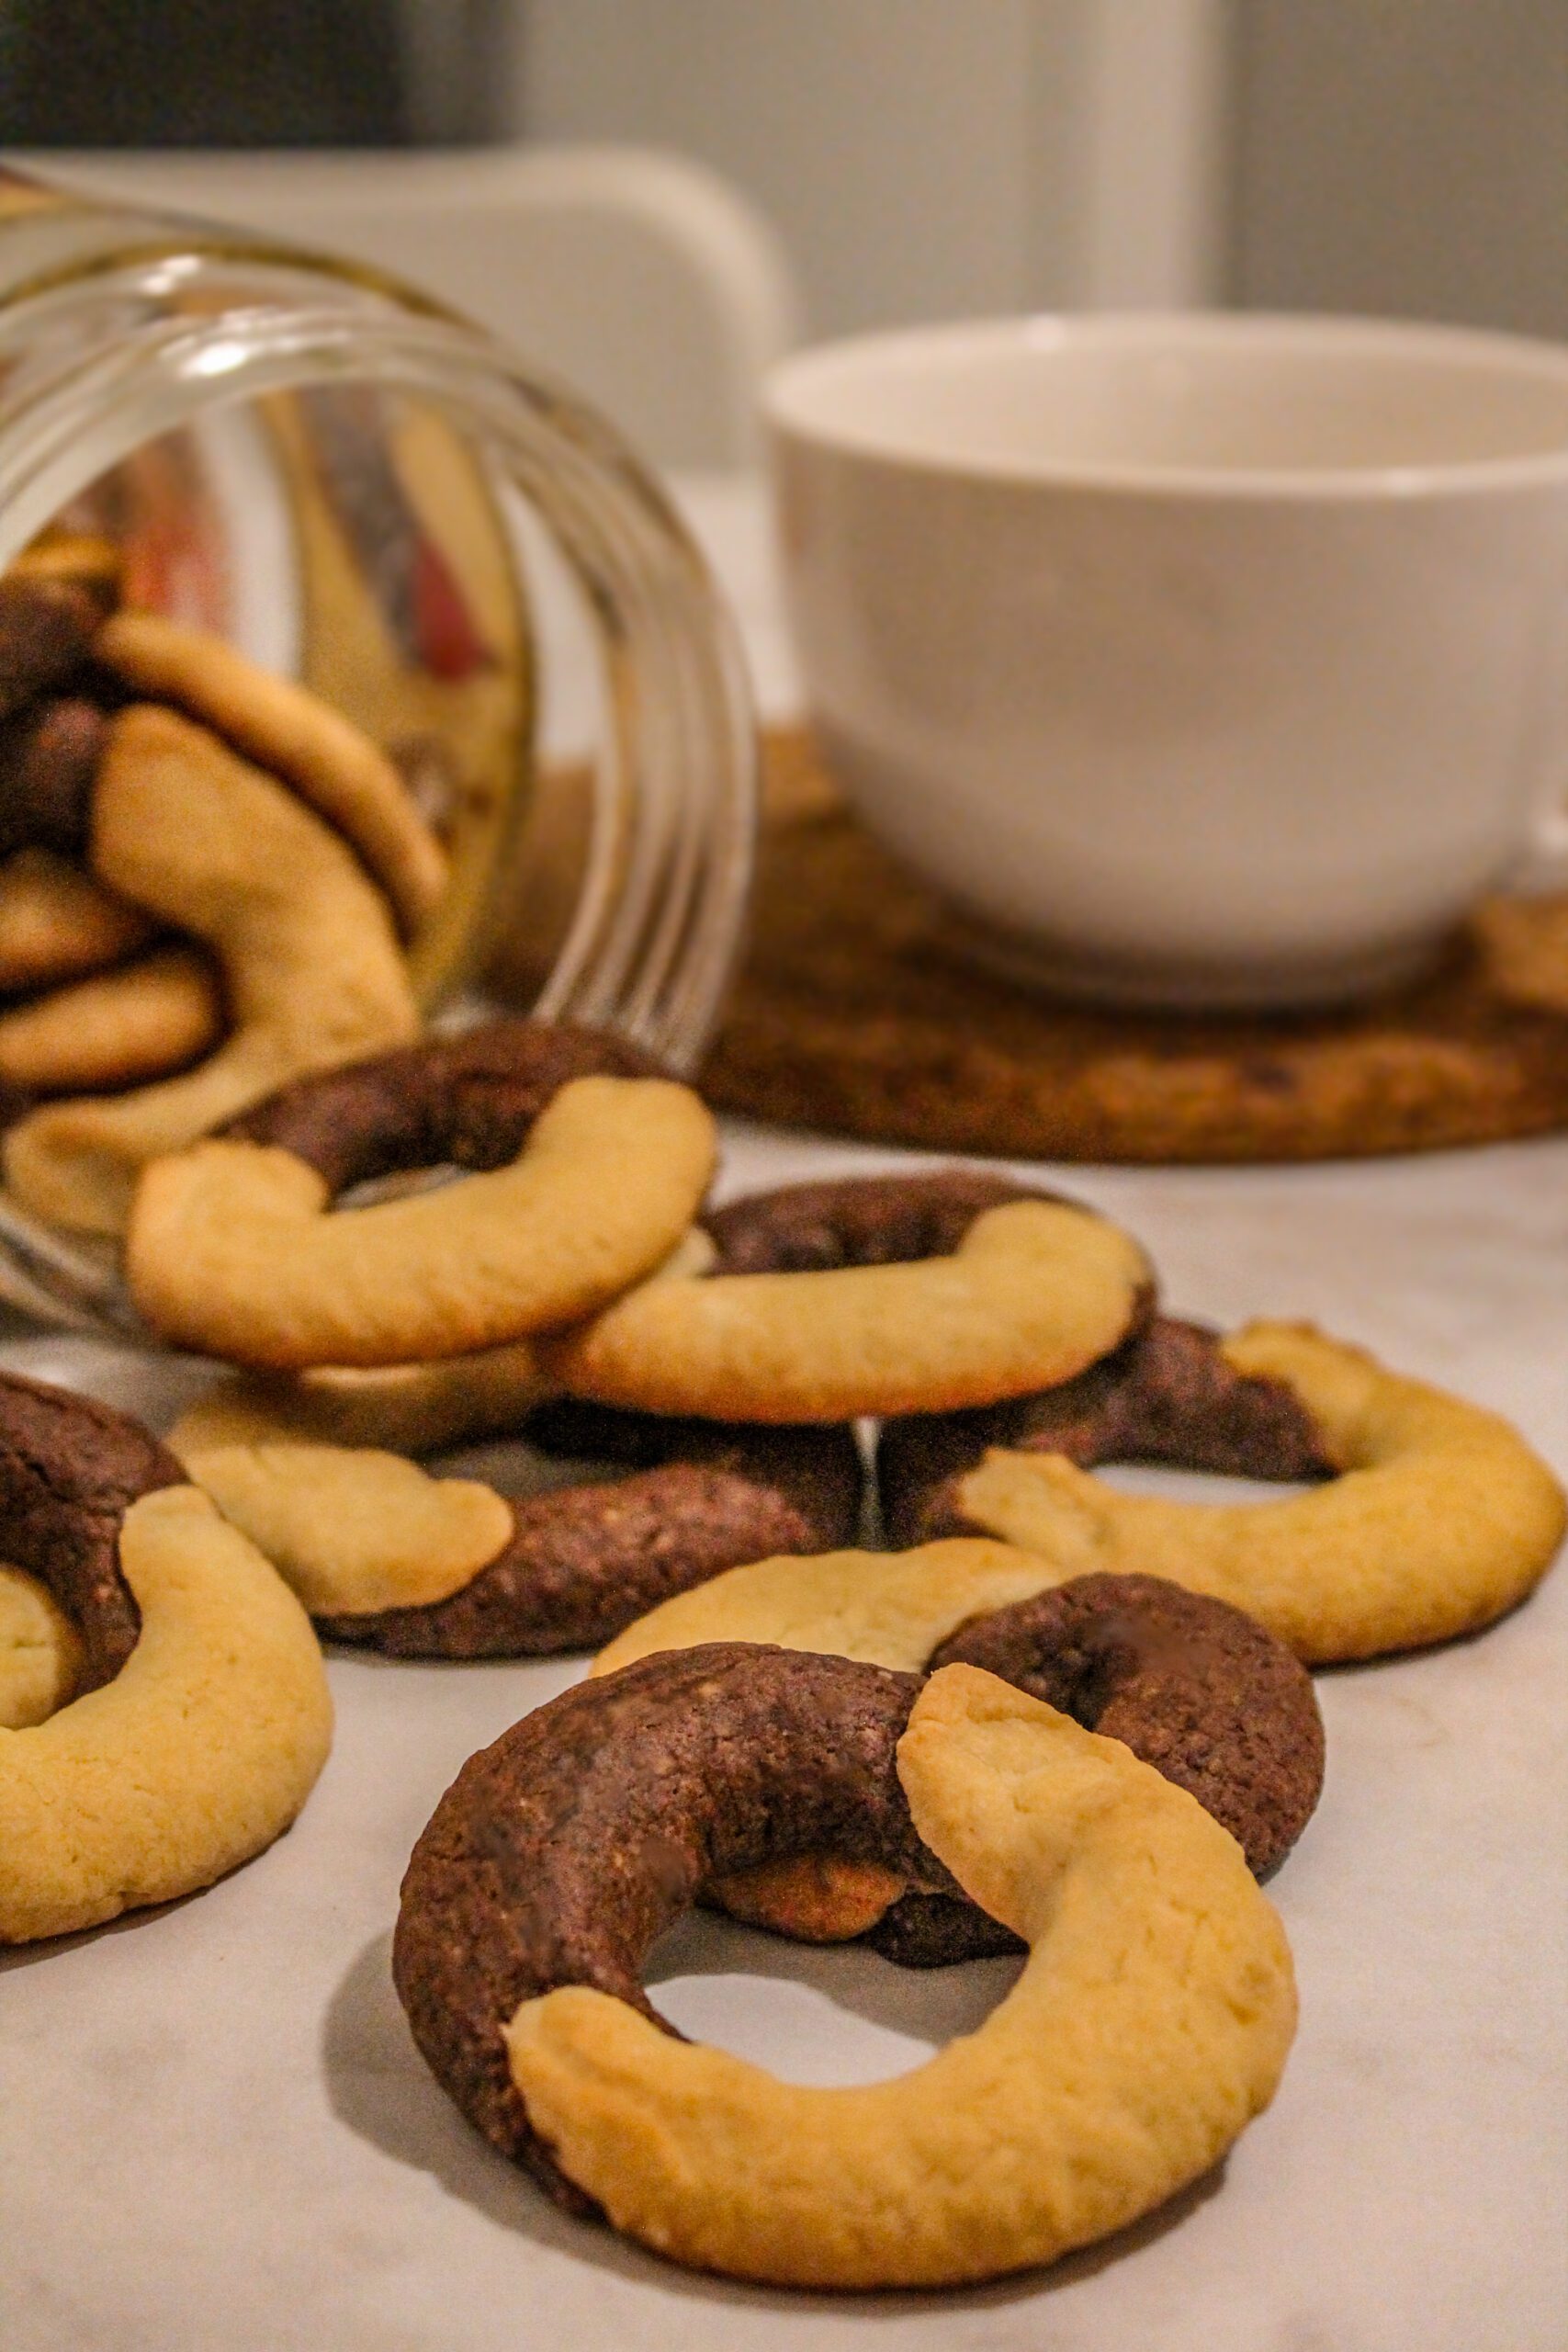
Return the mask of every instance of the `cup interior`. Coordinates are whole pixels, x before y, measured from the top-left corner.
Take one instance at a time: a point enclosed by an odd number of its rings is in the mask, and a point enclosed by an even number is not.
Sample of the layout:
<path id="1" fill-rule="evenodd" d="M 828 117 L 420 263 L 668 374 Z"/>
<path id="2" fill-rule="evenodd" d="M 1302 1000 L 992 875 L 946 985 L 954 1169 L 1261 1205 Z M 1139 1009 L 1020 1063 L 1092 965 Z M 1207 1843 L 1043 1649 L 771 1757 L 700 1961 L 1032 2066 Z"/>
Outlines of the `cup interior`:
<path id="1" fill-rule="evenodd" d="M 1160 318 L 1049 318 L 987 322 L 862 339 L 805 354 L 775 371 L 768 407 L 775 427 L 789 437 L 918 466 L 1017 478 L 1280 486 L 1295 480 L 1320 492 L 1334 476 L 1376 487 L 1396 474 L 1568 467 L 1568 350 L 1508 336 L 1377 322 L 1214 315 Z"/>

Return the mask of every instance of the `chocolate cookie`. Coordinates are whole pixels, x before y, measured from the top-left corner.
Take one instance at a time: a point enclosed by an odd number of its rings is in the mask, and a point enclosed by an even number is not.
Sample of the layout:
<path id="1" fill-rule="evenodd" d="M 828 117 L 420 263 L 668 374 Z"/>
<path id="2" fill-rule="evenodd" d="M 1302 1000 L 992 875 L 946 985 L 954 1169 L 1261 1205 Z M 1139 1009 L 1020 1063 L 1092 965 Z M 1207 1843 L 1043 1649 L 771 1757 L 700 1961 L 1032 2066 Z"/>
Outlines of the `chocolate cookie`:
<path id="1" fill-rule="evenodd" d="M 103 618 L 102 602 L 85 586 L 71 579 L 25 576 L 15 572 L 0 579 L 0 716 L 6 715 L 67 677 L 85 661 Z"/>
<path id="2" fill-rule="evenodd" d="M 797 1272 L 908 1262 L 952 1254 L 980 1215 L 1010 1203 L 1033 1200 L 1061 1201 L 1061 1194 L 978 1170 L 959 1169 L 920 1176 L 852 1178 L 804 1182 L 753 1194 L 705 1213 L 701 1221 L 718 1250 L 715 1273 Z"/>
<path id="3" fill-rule="evenodd" d="M 1161 1317 L 1077 1379 L 1034 1396 L 952 1415 L 904 1417 L 883 1426 L 878 1447 L 878 1485 L 889 1539 L 898 1548 L 971 1530 L 957 1489 L 990 1449 L 1062 1455 L 1084 1469 L 1110 1462 L 1156 1462 L 1224 1475 L 1296 1481 L 1327 1477 L 1336 1469 L 1319 1429 L 1298 1396 L 1283 1382 L 1238 1371 L 1221 1351 L 1218 1334 L 1194 1323 Z"/>
<path id="4" fill-rule="evenodd" d="M 655 1058 L 622 1037 L 586 1027 L 519 1019 L 492 1022 L 452 1036 L 425 1036 L 415 1043 L 299 1080 L 215 1130 L 224 1139 L 282 1148 L 318 1170 L 334 1196 L 358 1183 L 394 1173 L 447 1164 L 470 1170 L 493 1170 L 513 1159 L 541 1113 L 567 1082 L 588 1076 L 655 1077 L 666 1074 Z"/>
<path id="5" fill-rule="evenodd" d="M 451 1596 L 427 1605 L 314 1618 L 325 1636 L 404 1657 L 517 1657 L 597 1646 L 659 1602 L 744 1562 L 777 1555 L 819 1553 L 853 1539 L 861 1509 L 862 1474 L 858 1449 L 849 1428 L 746 1429 L 620 1413 L 563 1402 L 544 1407 L 525 1421 L 521 1433 L 547 1454 L 628 1464 L 633 1475 L 510 1498 L 514 1533 L 501 1553 Z"/>
<path id="6" fill-rule="evenodd" d="M 415 2038 L 433 2071 L 469 2120 L 570 2211 L 593 2211 L 534 2132 L 510 2072 L 503 2030 L 521 2003 L 563 1984 L 593 1985 L 661 2024 L 640 1984 L 649 1949 L 713 1878 L 803 1855 L 833 1852 L 935 1889 L 952 1890 L 952 1876 L 915 1835 L 894 1759 L 920 1679 L 828 1657 L 723 1643 L 642 1660 L 618 1674 L 575 1687 L 524 1719 L 465 1766 L 416 1844 L 402 1886 L 392 1971 Z"/>
<path id="7" fill-rule="evenodd" d="M 69 856 L 82 851 L 87 839 L 91 791 L 107 742 L 109 719 L 96 703 L 77 695 L 31 702 L 0 721 L 0 857 L 22 847 L 40 848 Z"/>
<path id="8" fill-rule="evenodd" d="M 1288 1649 L 1252 1618 L 1223 1602 L 1150 1576 L 1089 1575 L 971 1622 L 938 1646 L 927 1671 L 960 1661 L 982 1667 L 1104 1736 L 1119 1737 L 1140 1758 L 1194 1796 L 1240 1843 L 1255 1876 L 1265 1878 L 1282 1861 L 1317 1804 L 1324 1772 L 1324 1732 L 1311 1678 Z"/>
<path id="9" fill-rule="evenodd" d="M 141 1620 L 118 1560 L 119 1533 L 126 1512 L 138 1497 L 186 1482 L 181 1464 L 135 1420 L 85 1396 L 15 1374 L 0 1374 L 0 1555 L 38 1578 L 78 1631 L 84 1654 L 78 1692 L 101 1687 L 111 1680 L 135 1647 Z"/>

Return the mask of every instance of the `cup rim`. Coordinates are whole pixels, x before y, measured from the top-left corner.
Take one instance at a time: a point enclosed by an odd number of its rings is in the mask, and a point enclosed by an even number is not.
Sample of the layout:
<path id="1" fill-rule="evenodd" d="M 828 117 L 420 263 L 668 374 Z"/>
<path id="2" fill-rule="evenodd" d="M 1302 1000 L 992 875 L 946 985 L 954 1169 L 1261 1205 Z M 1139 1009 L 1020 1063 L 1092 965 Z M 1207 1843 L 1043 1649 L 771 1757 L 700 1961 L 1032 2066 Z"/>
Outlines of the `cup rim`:
<path id="1" fill-rule="evenodd" d="M 1226 467 L 960 452 L 935 441 L 884 438 L 874 426 L 823 418 L 818 395 L 869 370 L 908 366 L 969 350 L 980 356 L 1025 350 L 1246 347 L 1280 354 L 1309 350 L 1418 356 L 1568 388 L 1568 345 L 1502 331 L 1408 320 L 1306 312 L 1133 311 L 1085 313 L 1044 311 L 886 330 L 815 344 L 776 363 L 762 381 L 761 412 L 772 437 L 889 472 L 1013 487 L 1242 501 L 1269 497 L 1311 501 L 1400 501 L 1568 482 L 1568 422 L 1559 447 L 1514 454 L 1398 464 Z"/>

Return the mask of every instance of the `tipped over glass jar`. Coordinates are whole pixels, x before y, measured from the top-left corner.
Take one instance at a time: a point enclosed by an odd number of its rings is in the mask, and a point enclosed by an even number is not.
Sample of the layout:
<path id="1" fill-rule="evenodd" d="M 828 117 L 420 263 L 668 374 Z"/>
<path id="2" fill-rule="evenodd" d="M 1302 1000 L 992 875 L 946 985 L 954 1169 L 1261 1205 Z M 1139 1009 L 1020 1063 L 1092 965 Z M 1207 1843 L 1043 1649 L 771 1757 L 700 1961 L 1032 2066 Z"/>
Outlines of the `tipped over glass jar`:
<path id="1" fill-rule="evenodd" d="M 724 605 L 669 501 L 609 425 L 490 337 L 367 267 L 291 251 L 247 232 L 132 210 L 0 171 L 0 1299 L 55 1321 L 135 1332 L 114 1241 L 140 1158 L 189 1139 L 292 1074 L 472 1013 L 496 976 L 538 1015 L 604 1025 L 687 1071 L 707 1043 L 744 921 L 755 829 L 755 737 L 740 657 Z"/>

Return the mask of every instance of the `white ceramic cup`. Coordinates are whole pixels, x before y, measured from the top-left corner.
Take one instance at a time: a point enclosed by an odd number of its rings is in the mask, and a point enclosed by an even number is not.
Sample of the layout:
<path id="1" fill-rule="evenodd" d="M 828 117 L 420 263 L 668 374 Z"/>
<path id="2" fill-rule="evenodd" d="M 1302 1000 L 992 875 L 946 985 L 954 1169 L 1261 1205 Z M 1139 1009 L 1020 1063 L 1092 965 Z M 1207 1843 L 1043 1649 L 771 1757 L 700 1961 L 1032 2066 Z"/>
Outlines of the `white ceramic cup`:
<path id="1" fill-rule="evenodd" d="M 774 370 L 767 398 L 787 600 L 814 720 L 832 764 L 871 829 L 966 914 L 978 950 L 1045 984 L 1125 1002 L 1280 1005 L 1352 996 L 1414 974 L 1481 893 L 1568 880 L 1568 349 L 1490 334 L 1346 319 L 1199 315 L 1018 319 L 884 335 L 805 352 Z"/>

